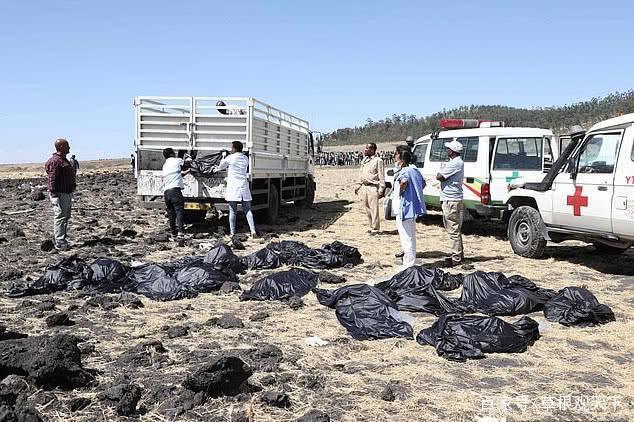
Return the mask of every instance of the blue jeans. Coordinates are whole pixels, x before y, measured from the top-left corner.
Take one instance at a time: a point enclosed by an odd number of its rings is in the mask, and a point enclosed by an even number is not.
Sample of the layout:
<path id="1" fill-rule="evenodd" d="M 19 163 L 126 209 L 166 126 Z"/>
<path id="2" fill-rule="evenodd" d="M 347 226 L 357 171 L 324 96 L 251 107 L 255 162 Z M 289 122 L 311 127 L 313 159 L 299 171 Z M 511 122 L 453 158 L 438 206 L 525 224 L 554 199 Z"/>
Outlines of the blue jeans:
<path id="1" fill-rule="evenodd" d="M 236 201 L 229 201 L 229 217 L 230 233 L 232 236 L 236 234 L 236 221 L 238 202 Z M 252 234 L 256 232 L 253 214 L 251 208 L 251 201 L 241 201 L 243 210 L 246 216 L 249 227 Z"/>

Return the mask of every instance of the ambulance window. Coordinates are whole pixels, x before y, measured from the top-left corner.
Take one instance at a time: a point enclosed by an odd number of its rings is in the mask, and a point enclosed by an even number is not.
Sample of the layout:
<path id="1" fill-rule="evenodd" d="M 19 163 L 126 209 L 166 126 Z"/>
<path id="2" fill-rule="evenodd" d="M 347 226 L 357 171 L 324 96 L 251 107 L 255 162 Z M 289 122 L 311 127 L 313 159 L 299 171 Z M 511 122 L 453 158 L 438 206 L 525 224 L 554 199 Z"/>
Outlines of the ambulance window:
<path id="1" fill-rule="evenodd" d="M 446 152 L 445 143 L 451 142 L 454 139 L 450 138 L 439 138 L 434 140 L 433 140 L 431 144 L 430 161 L 448 161 L 448 157 Z"/>
<path id="2" fill-rule="evenodd" d="M 553 159 L 552 151 L 550 142 L 551 142 L 550 138 L 544 138 L 544 162 L 543 160 L 544 166 L 544 170 L 548 170 L 552 167 Z"/>
<path id="3" fill-rule="evenodd" d="M 621 137 L 621 133 L 609 133 L 607 134 L 596 134 L 587 140 L 579 157 L 578 166 L 578 173 L 599 173 L 608 174 L 613 172 L 615 164 L 619 144 Z"/>
<path id="4" fill-rule="evenodd" d="M 501 170 L 542 170 L 542 138 L 499 138 L 494 159 L 494 169 Z"/>
<path id="5" fill-rule="evenodd" d="M 457 138 L 457 140 L 463 145 L 463 149 L 462 158 L 464 162 L 476 162 L 478 153 L 479 141 L 479 137 L 470 137 L 468 138 Z"/>
<path id="6" fill-rule="evenodd" d="M 464 162 L 476 162 L 478 149 L 479 139 L 478 137 L 470 137 L 466 138 L 456 138 L 463 146 L 463 151 L 461 155 Z M 431 146 L 430 161 L 449 161 L 446 151 L 445 143 L 452 141 L 452 138 L 440 138 L 432 141 Z"/>
<path id="7" fill-rule="evenodd" d="M 428 144 L 421 144 L 414 147 L 413 154 L 415 159 L 415 163 L 416 167 L 421 168 L 425 167 L 424 166 L 425 157 Z"/>
<path id="8" fill-rule="evenodd" d="M 566 138 L 560 138 L 560 152 L 564 151 L 565 149 L 570 143 L 572 139 L 568 137 L 564 137 Z"/>

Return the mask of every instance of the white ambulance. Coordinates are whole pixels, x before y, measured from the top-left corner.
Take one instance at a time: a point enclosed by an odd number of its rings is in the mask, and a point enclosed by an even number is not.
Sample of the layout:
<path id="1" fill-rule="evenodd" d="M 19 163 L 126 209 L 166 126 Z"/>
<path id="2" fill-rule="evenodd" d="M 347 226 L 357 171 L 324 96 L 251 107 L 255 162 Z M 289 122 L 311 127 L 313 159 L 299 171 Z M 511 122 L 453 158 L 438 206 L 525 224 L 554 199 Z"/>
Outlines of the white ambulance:
<path id="1" fill-rule="evenodd" d="M 540 257 L 548 241 L 559 242 L 570 239 L 584 240 L 593 243 L 600 252 L 619 253 L 628 249 L 634 242 L 634 113 L 610 119 L 596 124 L 585 134 L 576 139 L 555 164 L 543 182 L 538 184 L 528 184 L 523 188 L 512 190 L 507 200 L 508 236 L 515 254 L 527 257 Z"/>
<path id="2" fill-rule="evenodd" d="M 416 165 L 426 181 L 424 192 L 427 208 L 440 209 L 440 182 L 436 180 L 436 176 L 446 164 L 448 160 L 445 144 L 453 140 L 460 142 L 463 146 L 464 176 L 463 187 L 465 207 L 472 216 L 482 218 L 501 218 L 506 208 L 504 204 L 511 183 L 541 181 L 557 157 L 559 149 L 558 142 L 550 130 L 537 128 L 507 127 L 501 122 L 487 121 L 471 119 L 440 119 L 440 130 L 420 138 L 414 143 L 413 151 L 416 161 Z M 386 173 L 386 181 L 391 182 L 394 170 L 390 168 Z"/>

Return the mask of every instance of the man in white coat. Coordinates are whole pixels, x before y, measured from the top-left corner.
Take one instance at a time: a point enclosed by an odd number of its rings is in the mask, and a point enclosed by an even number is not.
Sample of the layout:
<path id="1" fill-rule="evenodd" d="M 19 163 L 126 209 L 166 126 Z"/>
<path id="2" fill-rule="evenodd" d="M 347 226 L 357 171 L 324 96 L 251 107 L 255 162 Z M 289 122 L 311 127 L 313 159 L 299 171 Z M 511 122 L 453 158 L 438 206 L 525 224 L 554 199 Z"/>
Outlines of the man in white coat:
<path id="1" fill-rule="evenodd" d="M 227 183 L 225 198 L 229 205 L 229 217 L 230 233 L 232 237 L 236 234 L 236 220 L 238 203 L 241 203 L 249 226 L 252 237 L 257 237 L 253 214 L 251 208 L 252 195 L 249 188 L 248 177 L 248 169 L 249 159 L 243 152 L 243 144 L 236 140 L 232 144 L 231 154 L 222 159 L 217 170 L 222 170 L 227 169 L 227 175 L 226 179 Z"/>

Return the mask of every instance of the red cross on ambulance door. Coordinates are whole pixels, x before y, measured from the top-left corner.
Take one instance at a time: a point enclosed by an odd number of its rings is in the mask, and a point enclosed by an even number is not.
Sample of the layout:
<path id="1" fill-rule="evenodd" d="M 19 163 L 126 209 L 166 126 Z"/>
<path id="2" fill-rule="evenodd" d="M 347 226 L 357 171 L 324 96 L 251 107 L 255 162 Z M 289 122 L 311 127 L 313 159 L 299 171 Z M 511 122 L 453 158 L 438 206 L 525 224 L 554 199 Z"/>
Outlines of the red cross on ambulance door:
<path id="1" fill-rule="evenodd" d="M 554 185 L 553 206 L 553 223 L 557 226 L 608 233 L 612 233 L 612 199 L 614 191 L 614 172 L 616 167 L 618 150 L 622 132 L 592 133 L 584 140 L 580 149 L 575 155 L 576 170 L 577 174 L 575 179 L 570 178 L 572 168 L 558 176 Z"/>

